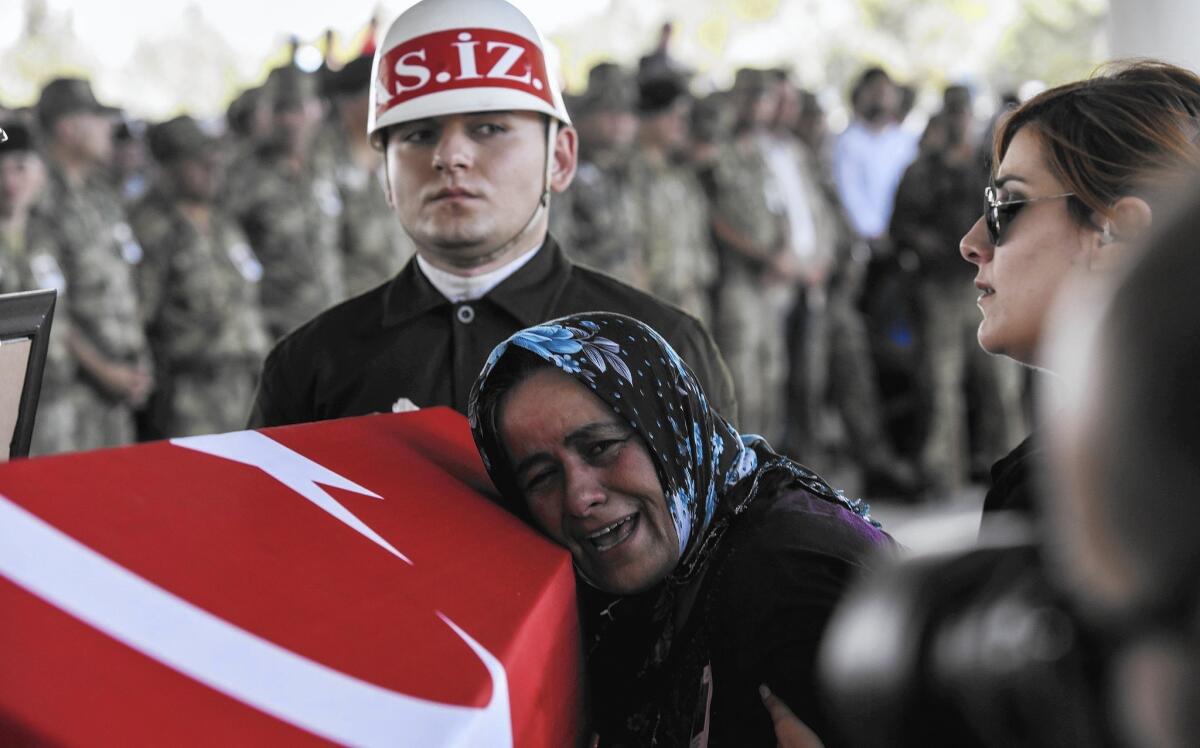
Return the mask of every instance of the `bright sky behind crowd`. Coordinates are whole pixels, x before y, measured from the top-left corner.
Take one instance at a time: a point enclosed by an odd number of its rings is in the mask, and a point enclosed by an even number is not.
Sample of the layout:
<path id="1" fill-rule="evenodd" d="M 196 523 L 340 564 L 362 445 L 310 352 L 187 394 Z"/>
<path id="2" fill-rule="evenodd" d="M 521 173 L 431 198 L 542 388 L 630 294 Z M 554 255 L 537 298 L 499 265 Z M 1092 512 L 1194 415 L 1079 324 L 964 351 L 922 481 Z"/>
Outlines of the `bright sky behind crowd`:
<path id="1" fill-rule="evenodd" d="M 692 86 L 699 94 L 729 85 L 738 66 L 788 66 L 796 82 L 818 93 L 833 112 L 841 107 L 846 87 L 866 64 L 882 64 L 900 80 L 915 83 L 923 89 L 919 110 L 935 106 L 938 93 L 946 83 L 966 83 L 986 97 L 1034 78 L 1056 83 L 1080 77 L 1106 55 L 1104 27 L 1108 0 L 715 0 L 513 0 L 552 41 L 551 62 L 573 92 L 582 89 L 590 66 L 607 59 L 631 66 L 656 44 L 663 21 L 674 22 L 671 53 L 696 73 Z M 357 52 L 369 19 L 374 15 L 384 27 L 414 0 L 299 0 L 289 5 L 273 0 L 0 0 L 0 105 L 32 105 L 45 81 L 56 75 L 87 75 L 102 101 L 126 108 L 134 117 L 162 118 L 186 111 L 204 117 L 218 116 L 238 90 L 261 83 L 269 69 L 286 61 L 287 40 L 292 34 L 308 46 L 296 61 L 309 70 L 320 64 L 321 37 L 328 28 L 335 32 L 334 61 L 341 63 Z"/>
<path id="2" fill-rule="evenodd" d="M 381 21 L 385 24 L 414 2 L 410 0 L 340 0 L 333 2 L 306 0 L 286 4 L 271 0 L 204 0 L 200 5 L 206 20 L 217 28 L 235 48 L 242 50 L 262 50 L 263 55 L 289 33 L 298 34 L 302 39 L 317 38 L 330 27 L 344 34 L 351 34 L 379 8 Z M 77 32 L 87 39 L 105 64 L 121 64 L 129 54 L 129 39 L 150 37 L 177 22 L 189 2 L 176 0 L 46 0 L 50 12 L 72 11 Z M 538 23 L 546 33 L 603 9 L 610 0 L 510 0 Z M 16 42 L 23 24 L 11 22 L 24 17 L 26 0 L 0 0 L 0 49 Z"/>

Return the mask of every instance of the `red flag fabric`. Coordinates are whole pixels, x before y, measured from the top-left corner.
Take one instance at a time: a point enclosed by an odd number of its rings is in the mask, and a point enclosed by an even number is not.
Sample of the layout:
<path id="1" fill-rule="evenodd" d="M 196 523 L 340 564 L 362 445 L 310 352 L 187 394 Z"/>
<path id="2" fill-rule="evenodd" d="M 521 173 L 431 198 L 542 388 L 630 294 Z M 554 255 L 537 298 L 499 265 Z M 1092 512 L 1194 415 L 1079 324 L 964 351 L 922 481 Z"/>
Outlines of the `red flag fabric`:
<path id="1" fill-rule="evenodd" d="M 570 557 L 487 500 L 491 490 L 462 415 L 440 408 L 413 413 L 384 415 L 183 439 L 0 465 L 0 743 L 23 740 L 71 745 L 299 744 L 561 746 L 575 742 L 581 708 L 581 661 Z"/>

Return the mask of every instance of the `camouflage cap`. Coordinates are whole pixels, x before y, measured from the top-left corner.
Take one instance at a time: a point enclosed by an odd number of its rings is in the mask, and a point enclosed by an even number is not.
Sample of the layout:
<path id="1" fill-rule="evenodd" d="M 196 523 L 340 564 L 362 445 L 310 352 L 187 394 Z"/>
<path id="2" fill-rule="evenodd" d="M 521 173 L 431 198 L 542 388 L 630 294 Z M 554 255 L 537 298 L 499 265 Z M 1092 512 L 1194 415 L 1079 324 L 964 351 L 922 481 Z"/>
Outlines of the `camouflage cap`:
<path id="1" fill-rule="evenodd" d="M 633 76 L 615 63 L 607 62 L 595 65 L 589 72 L 587 89 L 576 101 L 576 111 L 583 115 L 601 112 L 632 112 L 635 107 L 637 94 Z"/>
<path id="2" fill-rule="evenodd" d="M 196 121 L 190 116 L 179 116 L 168 121 L 151 126 L 148 131 L 147 138 L 150 152 L 157 161 L 165 163 L 180 159 L 194 158 L 216 154 L 215 139 L 203 132 Z"/>
<path id="3" fill-rule="evenodd" d="M 116 115 L 119 109 L 102 105 L 96 99 L 88 81 L 81 78 L 57 78 L 47 83 L 43 89 L 36 107 L 37 116 L 43 127 L 49 127 L 61 117 L 77 112 L 84 111 Z"/>
<path id="4" fill-rule="evenodd" d="M 308 100 L 316 99 L 318 94 L 316 77 L 312 74 L 306 73 L 294 66 L 289 65 L 276 68 L 271 71 L 264 86 L 269 101 L 275 110 L 297 106 Z"/>

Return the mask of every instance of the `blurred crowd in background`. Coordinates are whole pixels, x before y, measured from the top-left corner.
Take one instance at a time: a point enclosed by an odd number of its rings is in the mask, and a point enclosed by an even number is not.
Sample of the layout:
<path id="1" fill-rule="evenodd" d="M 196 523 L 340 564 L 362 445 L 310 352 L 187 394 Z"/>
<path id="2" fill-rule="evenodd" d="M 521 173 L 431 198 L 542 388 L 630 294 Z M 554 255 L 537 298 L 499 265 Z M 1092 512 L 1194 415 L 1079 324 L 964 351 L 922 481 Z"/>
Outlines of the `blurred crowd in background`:
<path id="1" fill-rule="evenodd" d="M 968 86 L 945 86 L 936 112 L 911 112 L 923 81 L 895 82 L 883 68 L 868 67 L 843 84 L 852 121 L 833 136 L 818 96 L 798 86 L 787 68 L 739 68 L 731 87 L 696 97 L 693 72 L 671 55 L 672 26 L 665 24 L 657 45 L 630 67 L 607 62 L 592 66 L 584 89 L 567 97 L 580 138 L 581 163 L 572 187 L 551 203 L 551 232 L 575 259 L 688 310 L 710 326 L 735 378 L 743 432 L 760 434 L 792 455 L 860 477 L 859 492 L 914 500 L 948 495 L 977 480 L 1026 433 L 1025 374 L 1014 363 L 985 355 L 973 339 L 978 322 L 971 266 L 959 256 L 958 240 L 978 217 L 988 174 L 991 125 L 973 113 L 1013 104 L 1017 94 L 979 108 Z M 334 303 L 384 283 L 414 252 L 386 200 L 381 157 L 365 137 L 373 39 L 369 34 L 359 56 L 340 66 L 328 60 L 313 74 L 287 63 L 232 101 L 223 122 L 180 116 L 161 123 L 136 120 L 99 102 L 85 78 L 55 78 L 30 107 L 0 109 L 0 124 L 10 136 L 0 148 L 0 291 L 53 286 L 61 295 L 32 450 L 35 455 L 242 428 L 263 356 L 279 337 Z"/>
<path id="2" fill-rule="evenodd" d="M 581 163 L 575 183 L 552 207 L 552 231 L 577 258 L 690 311 L 710 326 L 735 378 L 742 428 L 819 465 L 851 464 L 861 472 L 865 494 L 894 496 L 947 495 L 976 480 L 1025 433 L 1024 376 L 1014 363 L 987 356 L 974 341 L 978 323 L 972 267 L 959 256 L 958 241 L 980 215 L 982 190 L 987 185 L 991 123 L 975 121 L 971 90 L 950 85 L 924 129 L 906 127 L 916 88 L 894 82 L 882 68 L 868 68 L 846 86 L 853 118 L 846 130 L 831 138 L 817 96 L 796 86 L 786 69 L 739 69 L 731 89 L 696 98 L 689 94 L 688 76 L 667 52 L 668 26 L 661 45 L 630 70 L 606 63 L 593 68 L 586 91 L 569 101 L 581 137 Z"/>

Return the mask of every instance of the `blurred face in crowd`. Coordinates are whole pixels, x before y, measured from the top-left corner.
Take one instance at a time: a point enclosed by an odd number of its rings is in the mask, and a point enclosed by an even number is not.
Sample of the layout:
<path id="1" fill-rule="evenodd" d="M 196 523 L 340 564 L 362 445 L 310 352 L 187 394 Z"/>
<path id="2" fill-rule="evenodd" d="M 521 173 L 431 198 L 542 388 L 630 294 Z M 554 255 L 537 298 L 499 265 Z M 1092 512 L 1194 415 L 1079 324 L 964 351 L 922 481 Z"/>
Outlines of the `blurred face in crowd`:
<path id="1" fill-rule="evenodd" d="M 779 110 L 780 100 L 778 88 L 772 86 L 753 96 L 750 103 L 751 122 L 755 127 L 760 128 L 770 127 L 774 122 Z"/>
<path id="2" fill-rule="evenodd" d="M 323 107 L 320 101 L 314 98 L 306 98 L 300 101 L 285 103 L 276 106 L 272 117 L 275 136 L 282 147 L 290 153 L 297 154 L 306 152 L 318 128 L 323 112 Z"/>
<path id="3" fill-rule="evenodd" d="M 681 153 L 689 144 L 690 130 L 691 102 L 687 96 L 680 96 L 665 110 L 644 116 L 641 125 L 643 139 L 650 144 L 672 154 Z"/>
<path id="4" fill-rule="evenodd" d="M 251 112 L 249 130 L 249 137 L 256 141 L 264 141 L 270 137 L 274 129 L 274 112 L 265 96 L 260 95 L 255 98 Z"/>
<path id="5" fill-rule="evenodd" d="M 778 104 L 776 115 L 773 124 L 776 129 L 786 132 L 793 132 L 798 124 L 801 113 L 801 103 L 799 92 L 785 79 L 777 83 L 775 87 L 777 92 Z"/>
<path id="6" fill-rule="evenodd" d="M 809 93 L 801 95 L 801 110 L 796 129 L 797 136 L 814 151 L 820 151 L 827 134 L 827 128 L 824 113 L 815 96 Z"/>
<path id="7" fill-rule="evenodd" d="M 529 376 L 506 395 L 499 417 L 500 435 L 514 467 L 517 483 L 540 530 L 570 551 L 578 569 L 595 585 L 614 594 L 631 594 L 649 588 L 666 577 L 679 561 L 678 538 L 652 458 L 640 436 L 582 384 L 556 369 L 544 368 Z"/>
<path id="8" fill-rule="evenodd" d="M 580 127 L 582 128 L 580 138 L 585 139 L 589 148 L 604 150 L 622 150 L 630 147 L 637 135 L 638 127 L 638 118 L 634 113 L 624 110 L 605 110 L 588 113 L 581 118 Z"/>
<path id="9" fill-rule="evenodd" d="M 12 153 L 0 153 L 0 217 L 7 218 L 26 213 L 39 196 L 45 182 L 45 169 L 41 160 L 35 153 L 28 151 L 19 151 Z"/>
<path id="10" fill-rule="evenodd" d="M 171 166 L 180 196 L 183 200 L 206 204 L 214 201 L 218 195 L 223 174 L 223 165 L 219 157 L 214 154 L 180 159 Z"/>
<path id="11" fill-rule="evenodd" d="M 943 109 L 942 114 L 946 120 L 947 132 L 950 144 L 956 144 L 968 141 L 970 137 L 970 131 L 973 120 L 972 111 L 972 101 L 970 93 L 966 88 L 956 86 L 947 90 L 943 98 Z"/>
<path id="12" fill-rule="evenodd" d="M 975 284 L 980 293 L 978 305 L 983 315 L 978 331 L 979 344 L 989 352 L 1004 355 L 1032 365 L 1046 317 L 1056 292 L 1071 273 L 1087 264 L 1099 233 L 1093 228 L 1080 226 L 1070 215 L 1066 198 L 1043 200 L 1024 205 L 1005 225 L 999 248 L 991 243 L 982 217 L 961 240 L 960 251 L 965 259 L 978 267 Z M 995 182 L 1001 201 L 1019 200 L 1059 195 L 1069 191 L 1049 170 L 1038 132 L 1033 125 L 1022 128 L 1014 137 L 996 173 Z"/>
<path id="13" fill-rule="evenodd" d="M 141 141 L 133 138 L 114 140 L 112 163 L 118 174 L 126 176 L 134 174 L 146 167 L 147 157 L 145 146 Z"/>
<path id="14" fill-rule="evenodd" d="M 881 75 L 873 77 L 864 85 L 859 94 L 856 108 L 860 117 L 869 123 L 881 125 L 889 122 L 899 106 L 899 93 L 895 85 L 887 78 Z"/>
<path id="15" fill-rule="evenodd" d="M 348 130 L 357 134 L 361 133 L 365 139 L 369 109 L 369 94 L 365 91 L 358 95 L 345 95 L 338 98 L 338 109 L 343 123 Z"/>
<path id="16" fill-rule="evenodd" d="M 491 269 L 495 251 L 518 236 L 535 212 L 541 196 L 546 166 L 546 116 L 520 110 L 449 115 L 401 123 L 388 130 L 385 151 L 390 201 L 400 221 L 426 259 L 445 270 L 485 271 Z M 574 175 L 577 143 L 574 129 L 558 128 L 551 157 L 550 187 L 555 193 L 565 190 Z M 543 211 L 526 231 L 533 241 L 540 241 L 546 232 L 547 212 Z M 532 249 L 519 239 L 514 249 Z"/>
<path id="17" fill-rule="evenodd" d="M 56 139 L 72 157 L 90 164 L 105 164 L 110 162 L 113 156 L 114 146 L 112 127 L 114 118 L 109 114 L 89 111 L 79 111 L 62 116 L 53 124 Z"/>

